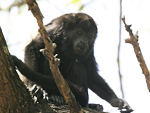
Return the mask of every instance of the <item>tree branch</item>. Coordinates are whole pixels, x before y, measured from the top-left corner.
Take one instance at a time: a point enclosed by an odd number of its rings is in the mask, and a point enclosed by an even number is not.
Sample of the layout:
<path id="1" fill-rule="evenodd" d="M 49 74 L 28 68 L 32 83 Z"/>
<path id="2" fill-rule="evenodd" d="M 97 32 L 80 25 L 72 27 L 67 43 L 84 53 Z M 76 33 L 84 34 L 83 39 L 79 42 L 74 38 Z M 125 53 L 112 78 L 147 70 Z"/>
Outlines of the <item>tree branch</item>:
<path id="1" fill-rule="evenodd" d="M 58 65 L 59 67 L 59 62 L 60 60 L 54 56 L 53 55 L 54 50 L 56 46 L 55 44 L 52 44 L 52 42 L 50 38 L 48 37 L 48 33 L 47 33 L 43 24 L 43 20 L 42 22 L 43 16 L 40 10 L 36 1 L 34 0 L 26 0 L 26 2 L 29 8 L 34 16 L 37 20 L 38 26 L 40 27 L 39 31 L 42 37 L 45 44 L 45 48 L 46 47 L 44 51 L 44 55 L 46 55 L 46 57 L 49 61 L 51 70 L 57 86 L 60 92 L 64 97 L 66 101 L 67 102 L 71 113 L 81 113 L 83 112 L 80 106 L 76 101 L 74 96 L 71 91 L 67 83 L 64 79 L 59 70 Z"/>
<path id="2" fill-rule="evenodd" d="M 1 27 L 0 28 L 0 113 L 6 113 L 12 111 L 10 112 L 19 113 L 29 113 L 27 112 L 35 113 L 37 110 L 32 98 L 28 90 L 20 79 L 19 76 L 15 70 L 14 64 L 8 49 L 8 47 L 4 38 Z"/>
<path id="3" fill-rule="evenodd" d="M 118 51 L 117 60 L 118 66 L 118 70 L 120 82 L 120 87 L 122 94 L 122 98 L 124 98 L 124 94 L 122 82 L 122 76 L 120 68 L 120 54 L 121 40 L 121 29 L 122 23 L 121 25 L 122 11 L 122 0 L 120 0 L 120 15 L 119 28 L 119 38 Z"/>
<path id="4" fill-rule="evenodd" d="M 134 49 L 134 51 L 136 55 L 138 61 L 139 61 L 141 69 L 142 69 L 142 72 L 145 76 L 146 81 L 149 92 L 150 90 L 150 74 L 147 67 L 140 48 L 139 46 L 138 39 L 138 31 L 134 36 L 133 34 L 131 28 L 130 30 L 131 25 L 127 25 L 125 21 L 125 17 L 123 18 L 122 19 L 122 20 L 125 25 L 125 27 L 130 36 L 130 38 L 126 39 L 125 42 L 128 43 L 132 44 Z"/>

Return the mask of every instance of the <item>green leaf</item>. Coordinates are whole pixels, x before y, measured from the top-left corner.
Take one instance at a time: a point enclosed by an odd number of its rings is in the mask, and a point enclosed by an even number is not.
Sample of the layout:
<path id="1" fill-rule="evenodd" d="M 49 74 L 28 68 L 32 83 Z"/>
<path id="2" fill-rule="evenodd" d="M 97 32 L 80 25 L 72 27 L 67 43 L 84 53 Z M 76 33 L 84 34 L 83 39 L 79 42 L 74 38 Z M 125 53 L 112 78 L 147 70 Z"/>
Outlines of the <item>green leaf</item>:
<path id="1" fill-rule="evenodd" d="M 18 8 L 18 14 L 21 14 L 26 7 L 26 4 L 24 4 L 19 7 Z"/>
<path id="2" fill-rule="evenodd" d="M 82 0 L 72 0 L 65 6 L 70 6 L 68 5 L 72 4 L 78 7 L 79 11 L 81 11 L 82 10 L 84 6 L 81 1 Z"/>

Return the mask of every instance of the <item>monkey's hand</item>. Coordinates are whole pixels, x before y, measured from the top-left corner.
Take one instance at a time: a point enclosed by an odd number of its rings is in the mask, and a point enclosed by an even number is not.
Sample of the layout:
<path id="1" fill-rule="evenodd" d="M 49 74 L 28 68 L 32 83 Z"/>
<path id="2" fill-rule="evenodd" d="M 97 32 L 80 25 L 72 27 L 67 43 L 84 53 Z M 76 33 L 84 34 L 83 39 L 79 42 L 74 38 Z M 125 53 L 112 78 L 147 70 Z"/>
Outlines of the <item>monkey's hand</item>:
<path id="1" fill-rule="evenodd" d="M 131 113 L 133 110 L 125 100 L 117 98 L 118 99 L 112 99 L 111 104 L 113 107 L 118 107 L 121 113 Z"/>

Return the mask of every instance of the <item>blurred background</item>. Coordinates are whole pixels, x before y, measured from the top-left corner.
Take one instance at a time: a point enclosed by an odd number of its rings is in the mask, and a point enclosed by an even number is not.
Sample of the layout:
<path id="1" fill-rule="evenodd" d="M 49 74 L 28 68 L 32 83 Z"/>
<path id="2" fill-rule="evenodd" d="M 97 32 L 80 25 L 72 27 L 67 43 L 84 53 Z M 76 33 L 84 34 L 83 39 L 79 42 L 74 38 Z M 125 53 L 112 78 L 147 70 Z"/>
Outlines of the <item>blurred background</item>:
<path id="1" fill-rule="evenodd" d="M 139 32 L 139 41 L 142 52 L 146 63 L 149 69 L 150 69 L 150 14 L 150 0 L 37 0 L 40 8 L 44 16 L 44 24 L 48 24 L 51 20 L 63 14 L 68 13 L 72 13 L 81 12 L 86 13 L 91 16 L 96 22 L 98 26 L 98 34 L 97 39 L 95 43 L 94 53 L 97 61 L 100 75 L 105 79 L 117 95 L 117 96 L 122 98 L 124 94 L 124 98 L 134 110 L 134 113 L 150 113 L 149 107 L 150 105 L 150 94 L 147 88 L 145 79 L 135 55 L 132 45 L 125 43 L 125 39 L 130 37 L 126 31 L 122 22 L 120 23 L 120 13 L 121 17 L 125 16 L 127 25 L 132 24 L 133 33 Z M 18 57 L 23 60 L 24 58 L 24 50 L 25 46 L 29 43 L 32 37 L 36 32 L 38 28 L 36 20 L 28 9 L 28 6 L 26 5 L 24 0 L 0 0 L 0 27 L 1 27 L 8 45 L 10 53 Z M 89 89 L 89 103 L 97 103 L 103 105 L 105 111 L 112 113 L 120 113 L 117 109 L 110 106 L 110 104 L 105 101 L 101 99 L 91 91 Z M 118 54 L 118 46 L 120 42 L 120 49 L 119 58 L 120 70 L 122 77 L 122 82 L 123 92 L 122 94 L 119 75 L 118 70 L 118 64 L 117 60 Z M 119 37 L 120 29 L 121 31 L 121 39 L 119 42 Z M 122 3 L 120 6 L 120 2 Z M 121 29 L 120 28 L 121 24 Z"/>

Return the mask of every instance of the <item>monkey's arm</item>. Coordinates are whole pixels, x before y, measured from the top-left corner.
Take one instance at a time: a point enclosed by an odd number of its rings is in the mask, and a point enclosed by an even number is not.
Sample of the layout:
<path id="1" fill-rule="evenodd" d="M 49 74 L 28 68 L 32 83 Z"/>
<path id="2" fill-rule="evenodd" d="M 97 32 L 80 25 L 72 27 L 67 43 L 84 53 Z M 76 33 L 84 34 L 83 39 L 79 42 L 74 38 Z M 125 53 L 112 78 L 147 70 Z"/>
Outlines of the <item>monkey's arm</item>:
<path id="1" fill-rule="evenodd" d="M 88 60 L 86 65 L 85 65 L 88 70 L 87 69 L 88 73 L 88 82 L 89 88 L 99 96 L 108 102 L 114 107 L 118 107 L 120 109 L 122 113 L 124 112 L 125 113 L 125 112 L 128 113 L 132 112 L 133 110 L 128 104 L 125 100 L 118 98 L 114 92 L 105 81 L 97 72 L 96 62 L 94 57 L 95 56 L 91 55 Z M 125 109 L 125 111 L 122 111 L 123 110 Z"/>

